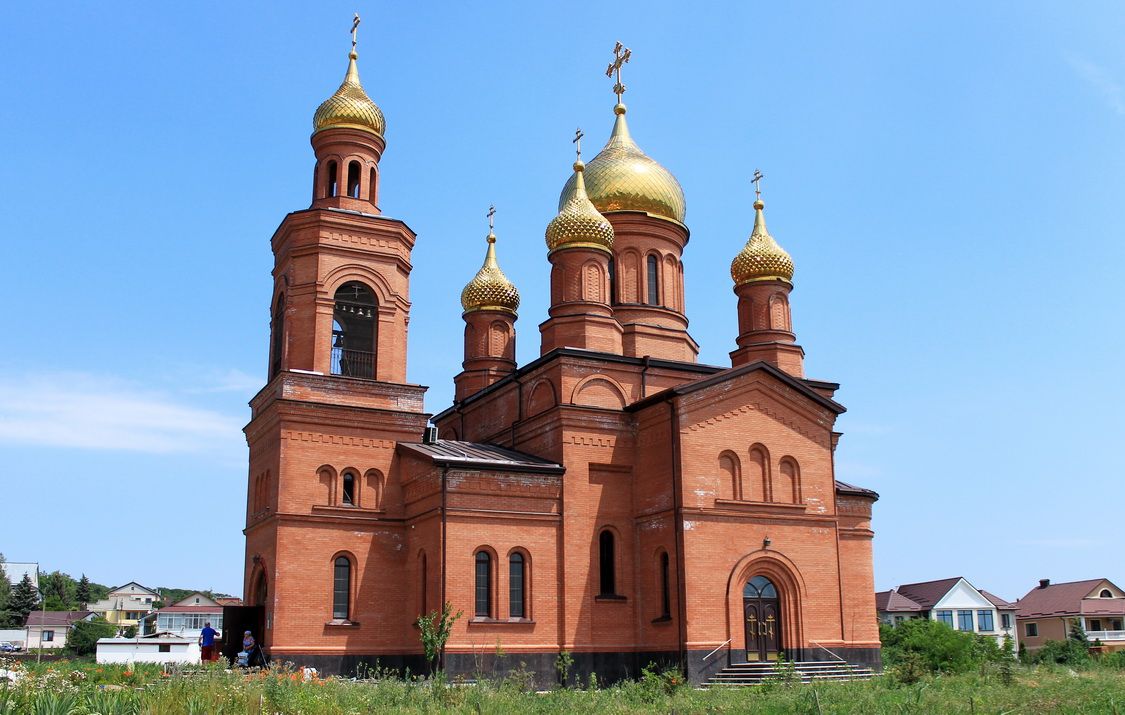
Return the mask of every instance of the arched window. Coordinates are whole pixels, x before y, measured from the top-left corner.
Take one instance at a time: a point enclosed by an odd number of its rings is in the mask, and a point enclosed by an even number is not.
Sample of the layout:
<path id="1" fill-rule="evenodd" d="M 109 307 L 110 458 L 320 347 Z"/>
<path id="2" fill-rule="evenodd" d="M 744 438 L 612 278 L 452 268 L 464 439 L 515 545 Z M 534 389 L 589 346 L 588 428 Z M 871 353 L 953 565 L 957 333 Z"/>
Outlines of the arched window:
<path id="1" fill-rule="evenodd" d="M 799 468 L 796 462 L 790 457 L 786 457 L 781 460 L 780 467 L 781 478 L 779 488 L 775 490 L 774 497 L 776 501 L 787 501 L 793 503 L 800 503 L 800 487 Z"/>
<path id="2" fill-rule="evenodd" d="M 334 197 L 338 195 L 338 166 L 336 161 L 330 161 L 328 165 L 327 186 L 327 197 Z"/>
<path id="3" fill-rule="evenodd" d="M 350 609 L 351 563 L 346 556 L 340 556 L 335 559 L 334 566 L 333 595 L 333 602 L 332 617 L 336 620 L 349 620 Z"/>
<path id="4" fill-rule="evenodd" d="M 491 616 L 492 609 L 491 578 L 491 556 L 487 551 L 481 550 L 476 553 L 475 560 L 475 616 L 481 618 L 487 618 Z"/>
<path id="5" fill-rule="evenodd" d="M 367 197 L 370 202 L 375 203 L 376 197 L 376 184 L 377 174 L 375 168 L 371 168 L 369 176 L 368 196 Z"/>
<path id="6" fill-rule="evenodd" d="M 726 484 L 730 487 L 731 498 L 737 500 L 743 499 L 741 479 L 741 466 L 739 458 L 733 452 L 725 451 L 719 456 L 719 466 L 723 481 L 725 485 L 720 485 L 720 494 L 726 491 Z"/>
<path id="7" fill-rule="evenodd" d="M 359 198 L 360 192 L 360 164 L 356 161 L 351 161 L 348 166 L 347 189 L 347 195 L 352 198 Z"/>
<path id="8" fill-rule="evenodd" d="M 660 301 L 659 298 L 659 273 L 658 260 L 655 255 L 649 255 L 647 259 L 647 303 L 651 305 L 658 305 Z"/>
<path id="9" fill-rule="evenodd" d="M 778 596 L 776 588 L 772 582 L 764 576 L 758 575 L 746 583 L 743 594 L 744 598 L 776 599 Z"/>
<path id="10" fill-rule="evenodd" d="M 662 618 L 671 618 L 670 607 L 670 560 L 667 552 L 661 552 L 660 559 L 661 599 L 662 608 L 661 613 Z"/>
<path id="11" fill-rule="evenodd" d="M 1101 598 L 1112 598 L 1112 592 L 1107 589 L 1102 589 L 1098 596 Z"/>
<path id="12" fill-rule="evenodd" d="M 599 536 L 599 549 L 600 583 L 599 596 L 611 596 L 616 595 L 615 572 L 615 551 L 614 534 L 607 529 L 601 532 Z"/>
<path id="13" fill-rule="evenodd" d="M 612 305 L 616 305 L 618 302 L 616 284 L 616 264 L 615 259 L 611 257 L 609 261 L 608 268 L 609 287 L 610 293 L 608 302 Z"/>
<path id="14" fill-rule="evenodd" d="M 742 491 L 744 500 L 761 502 L 770 501 L 769 468 L 769 458 L 764 448 L 755 445 L 750 451 Z"/>
<path id="15" fill-rule="evenodd" d="M 341 500 L 344 505 L 354 506 L 356 503 L 355 494 L 356 496 L 356 479 L 354 473 L 348 472 L 343 473 L 342 484 Z"/>
<path id="16" fill-rule="evenodd" d="M 509 617 L 514 618 L 526 618 L 525 599 L 525 560 L 523 554 L 516 552 L 510 555 L 509 584 Z"/>
<path id="17" fill-rule="evenodd" d="M 274 310 L 273 323 L 272 349 L 270 373 L 271 378 L 281 371 L 284 342 L 284 330 L 285 296 L 283 292 L 278 297 Z"/>
<path id="18" fill-rule="evenodd" d="M 347 282 L 336 291 L 333 316 L 332 351 L 331 374 L 353 377 L 375 378 L 378 310 L 374 295 L 370 289 L 358 282 Z"/>

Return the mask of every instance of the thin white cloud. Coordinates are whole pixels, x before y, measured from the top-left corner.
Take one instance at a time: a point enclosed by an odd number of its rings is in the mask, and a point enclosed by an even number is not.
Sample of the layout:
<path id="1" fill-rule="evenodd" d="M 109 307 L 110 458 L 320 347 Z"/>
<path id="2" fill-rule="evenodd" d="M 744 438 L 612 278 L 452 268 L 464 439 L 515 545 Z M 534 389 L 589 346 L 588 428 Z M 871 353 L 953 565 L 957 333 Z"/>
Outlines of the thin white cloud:
<path id="1" fill-rule="evenodd" d="M 1125 92 L 1120 84 L 1106 68 L 1087 59 L 1071 55 L 1067 57 L 1067 61 L 1081 79 L 1093 88 L 1107 105 L 1120 115 L 1125 116 Z"/>
<path id="2" fill-rule="evenodd" d="M 117 450 L 152 453 L 210 453 L 225 459 L 242 446 L 241 421 L 229 415 L 189 405 L 165 393 L 148 389 L 118 378 L 77 373 L 54 373 L 0 377 L 0 443 L 23 446 L 38 446 L 101 450 Z"/>

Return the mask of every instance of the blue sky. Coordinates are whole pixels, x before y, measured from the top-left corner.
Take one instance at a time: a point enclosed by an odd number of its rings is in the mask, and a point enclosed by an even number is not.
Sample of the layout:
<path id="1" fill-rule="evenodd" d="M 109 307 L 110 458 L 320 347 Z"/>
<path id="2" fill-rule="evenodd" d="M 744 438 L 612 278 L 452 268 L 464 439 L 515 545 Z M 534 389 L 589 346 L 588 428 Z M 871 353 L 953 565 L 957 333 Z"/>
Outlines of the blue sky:
<path id="1" fill-rule="evenodd" d="M 852 3 L 845 6 L 651 3 L 353 3 L 7 3 L 0 11 L 0 229 L 5 271 L 0 291 L 0 479 L 4 501 L 0 549 L 6 556 L 114 584 L 129 581 L 240 592 L 247 451 L 240 430 L 266 373 L 272 232 L 287 212 L 308 207 L 313 158 L 308 142 L 312 113 L 344 76 L 351 12 L 360 10 L 360 75 L 389 121 L 380 195 L 383 209 L 416 230 L 408 379 L 430 386 L 426 408 L 435 413 L 449 404 L 462 349 L 459 292 L 483 259 L 487 206 L 496 203 L 499 262 L 523 293 L 517 352 L 522 363 L 536 357 L 547 300 L 547 265 L 542 235 L 569 172 L 573 128 L 583 127 L 590 157 L 609 134 L 614 99 L 603 71 L 618 38 L 634 51 L 624 77 L 631 129 L 640 146 L 677 175 L 687 196 L 691 240 L 685 253 L 687 309 L 703 362 L 728 365 L 737 325 L 728 267 L 752 227 L 750 174 L 760 166 L 770 230 L 797 262 L 792 314 L 809 376 L 842 382 L 838 478 L 876 489 L 876 586 L 958 575 L 1012 600 L 1047 576 L 1057 581 L 1104 576 L 1125 583 L 1120 564 L 1122 484 L 1123 232 L 1120 209 L 1125 191 L 1125 8 L 1116 3 Z"/>

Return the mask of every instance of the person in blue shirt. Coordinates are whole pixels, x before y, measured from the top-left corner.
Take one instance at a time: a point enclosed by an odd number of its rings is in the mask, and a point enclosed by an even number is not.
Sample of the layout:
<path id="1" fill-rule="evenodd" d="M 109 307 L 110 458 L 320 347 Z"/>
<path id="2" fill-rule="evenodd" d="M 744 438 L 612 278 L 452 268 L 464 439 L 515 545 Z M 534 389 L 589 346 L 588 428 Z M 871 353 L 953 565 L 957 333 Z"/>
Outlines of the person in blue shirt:
<path id="1" fill-rule="evenodd" d="M 204 627 L 201 632 L 199 639 L 199 644 L 201 648 L 201 662 L 208 662 L 214 659 L 214 642 L 217 631 L 211 627 L 211 622 L 206 622 Z"/>

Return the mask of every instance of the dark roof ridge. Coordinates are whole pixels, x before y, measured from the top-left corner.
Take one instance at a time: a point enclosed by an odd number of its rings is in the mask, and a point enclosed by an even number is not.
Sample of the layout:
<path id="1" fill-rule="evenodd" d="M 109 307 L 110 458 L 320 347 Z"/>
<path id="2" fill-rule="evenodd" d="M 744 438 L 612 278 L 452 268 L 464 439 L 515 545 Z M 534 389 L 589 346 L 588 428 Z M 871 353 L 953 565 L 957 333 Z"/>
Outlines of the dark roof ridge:
<path id="1" fill-rule="evenodd" d="M 725 369 L 704 378 L 665 389 L 648 397 L 626 406 L 625 411 L 635 411 L 656 403 L 668 400 L 672 397 L 688 394 L 720 383 L 726 380 L 759 370 L 763 370 L 797 390 L 819 404 L 838 414 L 844 413 L 847 409 L 841 404 L 820 394 L 802 379 L 796 378 L 767 361 L 756 361 L 741 366 Z M 816 384 L 827 385 L 834 385 L 837 383 L 825 383 L 821 381 L 815 381 Z"/>

